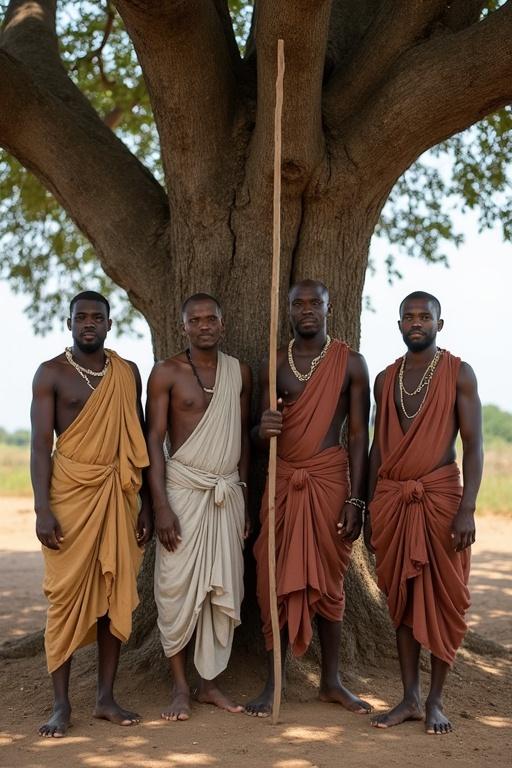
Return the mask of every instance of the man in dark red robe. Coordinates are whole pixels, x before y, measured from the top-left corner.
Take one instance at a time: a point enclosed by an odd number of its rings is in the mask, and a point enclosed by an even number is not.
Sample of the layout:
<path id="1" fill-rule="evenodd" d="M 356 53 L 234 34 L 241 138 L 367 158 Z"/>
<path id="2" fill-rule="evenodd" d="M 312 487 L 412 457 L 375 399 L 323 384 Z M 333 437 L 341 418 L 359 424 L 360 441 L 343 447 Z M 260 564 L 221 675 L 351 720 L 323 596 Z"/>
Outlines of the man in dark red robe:
<path id="1" fill-rule="evenodd" d="M 260 424 L 254 430 L 260 444 L 267 444 L 270 437 L 277 436 L 276 535 L 276 581 L 282 652 L 289 646 L 297 657 L 305 652 L 312 638 L 312 620 L 315 615 L 322 654 L 320 696 L 322 700 L 336 702 L 355 712 L 368 713 L 369 705 L 357 698 L 341 684 L 338 667 L 341 624 L 344 608 L 344 580 L 353 541 L 358 537 L 362 522 L 361 511 L 364 506 L 369 398 L 367 371 L 364 359 L 343 342 L 330 339 L 326 332 L 326 321 L 330 308 L 327 290 L 321 282 L 307 280 L 293 286 L 290 292 L 290 318 L 294 335 L 288 346 L 279 350 L 277 362 L 277 385 L 283 411 L 268 410 L 268 368 L 264 366 L 262 374 L 263 411 Z M 266 490 L 261 510 L 262 529 L 254 548 L 257 564 L 257 590 L 269 663 L 268 681 L 261 695 L 245 707 L 249 714 L 263 716 L 270 714 L 274 687 L 268 571 L 268 501 Z M 348 453 L 340 444 L 340 431 L 348 417 Z"/>
<path id="2" fill-rule="evenodd" d="M 474 509 L 482 472 L 481 408 L 474 374 L 470 366 L 436 345 L 436 336 L 443 326 L 438 299 L 428 294 L 416 291 L 401 303 L 399 326 L 408 349 L 405 355 L 379 374 L 374 385 L 377 410 L 375 434 L 370 456 L 369 515 L 365 523 L 365 539 L 376 555 L 378 584 L 387 597 L 390 614 L 396 630 L 404 694 L 403 700 L 391 710 L 371 721 L 377 727 L 386 728 L 408 720 L 424 719 L 419 684 L 419 655 L 421 646 L 431 651 L 431 687 L 425 703 L 426 729 L 428 733 L 445 734 L 453 729 L 443 710 L 442 691 L 446 675 L 466 630 L 464 615 L 469 605 L 468 583 L 471 545 L 475 539 Z M 459 431 L 462 439 L 464 487 L 455 460 L 455 440 Z"/>

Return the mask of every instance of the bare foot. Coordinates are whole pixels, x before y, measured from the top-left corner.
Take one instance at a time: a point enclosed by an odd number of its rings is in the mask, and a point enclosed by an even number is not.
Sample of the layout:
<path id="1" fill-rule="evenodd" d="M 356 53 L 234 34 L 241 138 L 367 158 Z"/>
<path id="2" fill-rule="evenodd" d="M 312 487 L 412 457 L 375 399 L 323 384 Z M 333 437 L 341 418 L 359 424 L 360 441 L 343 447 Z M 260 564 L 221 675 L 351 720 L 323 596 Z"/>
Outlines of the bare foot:
<path id="1" fill-rule="evenodd" d="M 190 694 L 188 688 L 184 690 L 173 688 L 171 696 L 171 702 L 169 707 L 161 713 L 161 718 L 170 721 L 184 721 L 190 719 Z"/>
<path id="2" fill-rule="evenodd" d="M 240 705 L 236 705 L 226 697 L 212 681 L 201 681 L 200 687 L 196 696 L 197 702 L 208 704 L 212 704 L 231 713 L 240 713 L 244 711 L 244 708 Z"/>
<path id="3" fill-rule="evenodd" d="M 253 700 L 247 703 L 244 709 L 245 714 L 255 717 L 267 717 L 272 714 L 272 710 L 274 691 L 273 687 L 266 685 L 261 694 Z"/>
<path id="4" fill-rule="evenodd" d="M 412 720 L 416 721 L 423 720 L 423 714 L 418 701 L 411 701 L 403 700 L 396 706 L 387 712 L 377 716 L 371 720 L 371 725 L 377 728 L 383 729 L 398 725 L 406 721 Z"/>
<path id="5" fill-rule="evenodd" d="M 142 717 L 138 714 L 124 709 L 117 704 L 113 698 L 109 701 L 97 701 L 93 714 L 95 718 L 107 720 L 115 724 L 123 726 L 131 726 L 140 723 Z"/>
<path id="6" fill-rule="evenodd" d="M 39 735 L 46 737 L 60 738 L 64 737 L 68 728 L 71 724 L 70 720 L 71 710 L 70 705 L 55 705 L 52 715 L 48 721 L 40 726 L 38 730 Z"/>
<path id="7" fill-rule="evenodd" d="M 326 702 L 339 703 L 346 709 L 357 714 L 368 714 L 372 709 L 371 705 L 363 700 L 359 699 L 340 683 L 334 686 L 321 685 L 319 696 L 321 701 Z"/>
<path id="8" fill-rule="evenodd" d="M 427 698 L 425 706 L 426 710 L 425 721 L 425 729 L 427 734 L 443 735 L 453 731 L 452 725 L 448 719 L 444 714 L 442 705 L 440 701 L 429 702 Z"/>

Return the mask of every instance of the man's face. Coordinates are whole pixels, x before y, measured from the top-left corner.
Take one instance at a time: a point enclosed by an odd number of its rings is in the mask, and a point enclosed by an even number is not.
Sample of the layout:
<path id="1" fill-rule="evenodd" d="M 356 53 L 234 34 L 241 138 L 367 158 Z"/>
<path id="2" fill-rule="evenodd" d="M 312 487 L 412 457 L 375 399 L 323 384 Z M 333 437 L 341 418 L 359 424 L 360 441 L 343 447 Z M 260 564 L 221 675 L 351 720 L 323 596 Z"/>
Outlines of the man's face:
<path id="1" fill-rule="evenodd" d="M 326 317 L 330 312 L 330 306 L 326 295 L 320 286 L 305 286 L 299 285 L 293 288 L 289 298 L 289 306 L 290 320 L 294 334 L 297 334 L 304 338 L 312 338 L 325 328 Z"/>
<path id="2" fill-rule="evenodd" d="M 437 311 L 435 305 L 430 301 L 423 299 L 412 299 L 403 304 L 401 318 L 398 324 L 404 341 L 410 352 L 420 352 L 428 348 L 436 339 L 437 332 L 441 330 L 443 326 L 443 321 L 437 317 Z"/>
<path id="3" fill-rule="evenodd" d="M 95 352 L 103 346 L 106 336 L 111 327 L 111 321 L 108 317 L 107 313 L 107 309 L 104 303 L 99 301 L 81 299 L 74 304 L 71 317 L 67 321 L 68 329 L 71 330 L 73 340 L 76 345 L 82 352 L 91 353 Z"/>
<path id="4" fill-rule="evenodd" d="M 216 346 L 219 342 L 224 329 L 224 324 L 219 307 L 212 300 L 201 300 L 196 302 L 192 302 L 187 305 L 183 318 L 183 330 L 188 337 L 191 345 L 199 349 L 208 350 Z"/>

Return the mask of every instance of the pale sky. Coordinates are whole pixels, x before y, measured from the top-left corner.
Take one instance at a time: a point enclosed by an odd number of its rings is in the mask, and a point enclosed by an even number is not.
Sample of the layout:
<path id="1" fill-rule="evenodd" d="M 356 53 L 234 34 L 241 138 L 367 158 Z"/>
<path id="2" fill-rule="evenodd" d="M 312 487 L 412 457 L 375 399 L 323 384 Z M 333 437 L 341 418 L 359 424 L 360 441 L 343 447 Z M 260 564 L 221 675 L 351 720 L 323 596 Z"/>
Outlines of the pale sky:
<path id="1" fill-rule="evenodd" d="M 450 270 L 441 265 L 430 265 L 405 257 L 397 259 L 396 265 L 405 277 L 389 287 L 382 262 L 390 249 L 385 242 L 373 240 L 372 255 L 378 270 L 375 276 L 368 275 L 364 293 L 370 296 L 375 312 L 363 311 L 361 350 L 368 362 L 372 383 L 378 372 L 404 352 L 404 346 L 396 324 L 401 298 L 415 290 L 424 290 L 436 295 L 441 303 L 445 327 L 438 337 L 439 346 L 446 348 L 472 365 L 477 375 L 482 402 L 495 404 L 512 412 L 512 369 L 510 339 L 508 335 L 509 304 L 512 300 L 512 245 L 503 243 L 497 230 L 479 235 L 471 223 L 466 222 L 466 242 L 460 249 L 448 248 Z M 3 356 L 5 363 L 0 381 L 0 425 L 10 430 L 28 427 L 32 377 L 39 363 L 60 353 L 71 342 L 68 330 L 56 331 L 43 338 L 34 335 L 31 324 L 23 313 L 23 307 L 29 303 L 29 297 L 13 295 L 6 283 L 0 284 L 0 304 L 4 320 Z M 152 352 L 149 332 L 143 327 L 144 339 L 110 336 L 107 343 L 123 356 L 137 362 L 144 382 L 152 367 Z"/>

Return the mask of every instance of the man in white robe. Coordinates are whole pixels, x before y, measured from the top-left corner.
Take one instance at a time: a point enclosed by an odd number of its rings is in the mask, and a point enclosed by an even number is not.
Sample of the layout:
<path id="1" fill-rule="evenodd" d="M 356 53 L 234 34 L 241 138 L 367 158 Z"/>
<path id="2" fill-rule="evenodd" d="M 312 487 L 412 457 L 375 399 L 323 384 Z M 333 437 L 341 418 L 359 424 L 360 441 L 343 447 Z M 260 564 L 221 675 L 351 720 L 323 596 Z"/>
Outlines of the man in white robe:
<path id="1" fill-rule="evenodd" d="M 240 623 L 240 607 L 243 596 L 243 542 L 248 533 L 246 506 L 249 447 L 248 433 L 251 386 L 250 368 L 217 349 L 224 327 L 220 308 L 216 300 L 206 294 L 195 294 L 183 304 L 183 326 L 189 345 L 184 352 L 155 365 L 148 383 L 148 443 L 150 458 L 149 480 L 153 499 L 157 540 L 155 571 L 155 597 L 158 609 L 158 624 L 164 652 L 169 659 L 174 680 L 170 707 L 161 714 L 165 720 L 186 720 L 190 714 L 190 690 L 185 672 L 186 650 L 195 633 L 194 663 L 200 677 L 198 700 L 235 712 L 242 710 L 227 699 L 216 686 L 215 679 L 228 665 L 235 627 Z"/>

